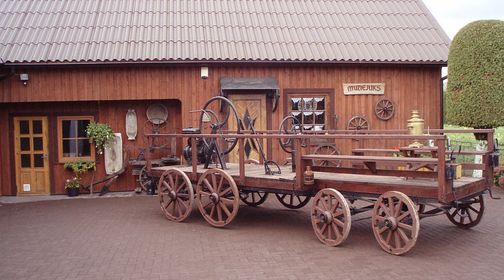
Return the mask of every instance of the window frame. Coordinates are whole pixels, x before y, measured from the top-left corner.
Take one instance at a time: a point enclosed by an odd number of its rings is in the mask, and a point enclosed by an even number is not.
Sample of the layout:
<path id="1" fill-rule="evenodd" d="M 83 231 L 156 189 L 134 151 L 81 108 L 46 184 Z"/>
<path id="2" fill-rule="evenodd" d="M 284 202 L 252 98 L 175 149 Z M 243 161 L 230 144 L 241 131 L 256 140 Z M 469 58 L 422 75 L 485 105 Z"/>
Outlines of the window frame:
<path id="1" fill-rule="evenodd" d="M 58 163 L 62 163 L 79 160 L 86 160 L 95 161 L 95 146 L 90 143 L 90 156 L 78 157 L 63 157 L 63 121 L 76 121 L 85 120 L 94 121 L 94 116 L 57 116 L 57 130 L 58 152 Z M 80 139 L 78 137 L 74 139 Z M 75 138 L 68 138 L 73 139 Z"/>
<path id="2" fill-rule="evenodd" d="M 301 97 L 299 98 L 307 97 L 326 96 L 325 109 L 325 130 L 331 130 L 335 129 L 335 120 L 336 118 L 334 114 L 334 96 L 335 92 L 334 89 L 317 89 L 310 88 L 306 89 L 284 89 L 284 116 L 288 116 L 292 110 L 290 108 L 290 98 L 295 97 Z"/>

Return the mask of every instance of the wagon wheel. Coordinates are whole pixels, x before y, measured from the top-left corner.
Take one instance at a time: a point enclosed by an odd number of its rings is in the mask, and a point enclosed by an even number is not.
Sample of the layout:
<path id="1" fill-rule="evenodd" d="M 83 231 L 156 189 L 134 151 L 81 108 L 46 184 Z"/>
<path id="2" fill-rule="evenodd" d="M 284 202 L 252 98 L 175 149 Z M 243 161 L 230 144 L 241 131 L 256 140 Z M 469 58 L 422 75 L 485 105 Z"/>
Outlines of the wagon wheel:
<path id="1" fill-rule="evenodd" d="M 401 192 L 393 191 L 389 191 L 380 196 L 375 203 L 372 214 L 372 227 L 375 237 L 382 249 L 391 254 L 397 255 L 401 255 L 407 252 L 413 248 L 417 240 L 419 231 L 419 217 L 415 205 L 410 198 Z"/>
<path id="2" fill-rule="evenodd" d="M 174 168 L 168 170 L 163 173 L 159 180 L 158 187 L 158 195 L 162 211 L 167 219 L 173 221 L 180 222 L 186 219 L 191 212 L 194 198 L 194 191 L 191 183 L 186 174 L 178 169 Z"/>
<path id="3" fill-rule="evenodd" d="M 230 129 L 228 126 L 229 118 L 233 118 L 237 124 L 236 133 L 240 133 L 240 120 L 236 108 L 230 100 L 221 96 L 215 96 L 208 100 L 201 111 L 199 122 L 199 129 L 202 134 L 209 134 L 211 133 L 222 134 L 224 129 Z M 220 151 L 223 155 L 225 155 L 232 151 L 238 142 L 238 138 L 223 137 L 215 139 Z M 210 145 L 212 138 L 208 138 L 202 137 L 203 142 L 207 148 L 211 146 Z M 211 131 L 207 128 L 205 130 L 204 120 L 205 116 L 209 118 L 209 124 Z M 215 112 L 220 109 L 222 110 L 223 118 L 219 118 Z M 210 109 L 214 107 L 214 110 Z"/>
<path id="4" fill-rule="evenodd" d="M 299 209 L 303 207 L 310 201 L 310 197 L 309 196 L 305 196 L 290 194 L 275 194 L 279 202 L 284 206 L 290 209 Z"/>
<path id="5" fill-rule="evenodd" d="M 223 227 L 231 222 L 238 213 L 239 205 L 239 191 L 232 177 L 224 171 L 219 169 L 209 169 L 202 175 L 198 181 L 196 190 L 197 198 L 197 203 L 199 210 L 207 222 L 213 226 L 218 227 Z"/>
<path id="6" fill-rule="evenodd" d="M 249 206 L 256 207 L 264 203 L 268 197 L 268 193 L 261 191 L 244 191 L 240 192 L 240 198 L 243 202 Z"/>
<path id="7" fill-rule="evenodd" d="M 484 200 L 482 195 L 471 199 L 460 204 L 456 207 L 450 209 L 446 215 L 451 222 L 457 226 L 461 228 L 467 229 L 476 226 L 481 220 L 484 213 Z"/>
<path id="8" fill-rule="evenodd" d="M 323 243 L 330 246 L 337 246 L 346 240 L 350 231 L 351 225 L 351 215 L 349 206 L 346 200 L 341 193 L 334 189 L 330 188 L 326 188 L 321 190 L 315 195 L 311 211 L 311 219 L 313 228 L 318 239 Z"/>
<path id="9" fill-rule="evenodd" d="M 296 135 L 301 134 L 303 133 L 302 128 L 302 127 L 299 122 L 295 117 L 291 116 L 286 116 L 282 121 L 279 128 L 279 134 L 282 135 L 286 134 L 289 135 Z M 294 140 L 295 139 L 289 138 L 280 138 L 279 141 L 281 147 L 284 151 L 288 153 L 292 153 L 292 146 L 291 146 Z M 306 145 L 306 141 L 302 141 L 302 146 L 305 147 Z"/>
<path id="10" fill-rule="evenodd" d="M 152 183 L 153 179 L 152 177 L 148 175 L 147 170 L 147 166 L 143 166 L 138 176 L 138 181 L 141 187 L 141 190 L 145 192 L 149 191 L 148 190 L 149 185 Z"/>
<path id="11" fill-rule="evenodd" d="M 369 130 L 369 123 L 367 119 L 365 117 L 361 116 L 354 116 L 348 121 L 347 125 L 347 129 L 350 130 Z"/>
<path id="12" fill-rule="evenodd" d="M 393 116 L 395 111 L 395 107 L 392 101 L 388 99 L 384 98 L 384 99 L 379 100 L 375 106 L 375 113 L 378 119 L 386 121 L 387 120 L 391 119 Z"/>
<path id="13" fill-rule="evenodd" d="M 341 153 L 336 149 L 335 145 L 329 144 L 324 144 L 319 146 L 315 149 L 314 154 L 319 155 L 338 155 Z M 315 166 L 334 167 L 338 167 L 341 165 L 341 161 L 337 160 L 313 160 L 313 165 Z"/>

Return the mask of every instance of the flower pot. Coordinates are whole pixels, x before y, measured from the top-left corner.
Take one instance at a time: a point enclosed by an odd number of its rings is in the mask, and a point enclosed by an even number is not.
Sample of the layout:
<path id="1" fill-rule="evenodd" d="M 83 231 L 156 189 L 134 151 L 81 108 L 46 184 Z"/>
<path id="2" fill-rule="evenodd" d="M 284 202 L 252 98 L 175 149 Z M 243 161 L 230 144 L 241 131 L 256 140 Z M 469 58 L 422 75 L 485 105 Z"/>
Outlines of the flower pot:
<path id="1" fill-rule="evenodd" d="M 79 194 L 79 189 L 77 188 L 67 188 L 67 192 L 68 196 L 72 197 L 80 195 Z"/>

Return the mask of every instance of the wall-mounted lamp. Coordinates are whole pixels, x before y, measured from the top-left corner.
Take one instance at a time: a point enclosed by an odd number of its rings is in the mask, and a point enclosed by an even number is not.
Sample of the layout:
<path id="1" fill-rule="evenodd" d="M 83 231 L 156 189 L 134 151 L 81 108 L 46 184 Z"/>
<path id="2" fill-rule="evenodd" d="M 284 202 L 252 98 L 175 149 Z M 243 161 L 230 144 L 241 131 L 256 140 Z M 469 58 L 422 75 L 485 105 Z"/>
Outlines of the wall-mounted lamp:
<path id="1" fill-rule="evenodd" d="M 29 79 L 29 75 L 25 73 L 21 74 L 20 75 L 20 81 L 24 84 L 22 85 L 27 86 Z"/>
<path id="2" fill-rule="evenodd" d="M 209 70 L 208 67 L 201 67 L 201 78 L 203 79 L 207 79 L 209 74 Z"/>

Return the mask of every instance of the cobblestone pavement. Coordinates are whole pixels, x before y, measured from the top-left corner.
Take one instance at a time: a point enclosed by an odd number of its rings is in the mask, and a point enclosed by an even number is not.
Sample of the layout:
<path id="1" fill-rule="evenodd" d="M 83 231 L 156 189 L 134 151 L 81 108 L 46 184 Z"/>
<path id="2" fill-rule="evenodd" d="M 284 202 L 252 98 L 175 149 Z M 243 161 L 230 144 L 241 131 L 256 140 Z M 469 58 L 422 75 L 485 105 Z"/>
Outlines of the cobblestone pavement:
<path id="1" fill-rule="evenodd" d="M 219 229 L 209 226 L 195 208 L 187 221 L 182 223 L 169 222 L 161 214 L 156 197 L 136 196 L 102 199 L 84 199 L 7 204 L 0 204 L 0 279 L 246 279 L 504 279 L 504 222 L 502 218 L 504 211 L 504 200 L 492 200 L 486 195 L 486 212 L 481 224 L 470 230 L 462 230 L 452 225 L 445 216 L 440 216 L 422 220 L 420 234 L 416 247 L 409 254 L 400 257 L 392 256 L 382 251 L 374 238 L 368 219 L 353 222 L 349 238 L 341 247 L 328 247 L 318 241 L 312 231 L 308 206 L 301 210 L 287 210 L 277 203 L 275 197 L 270 197 L 264 206 L 253 208 L 242 205 L 237 217 L 227 228 Z M 504 197 L 504 191 L 496 190 L 495 194 Z"/>

